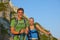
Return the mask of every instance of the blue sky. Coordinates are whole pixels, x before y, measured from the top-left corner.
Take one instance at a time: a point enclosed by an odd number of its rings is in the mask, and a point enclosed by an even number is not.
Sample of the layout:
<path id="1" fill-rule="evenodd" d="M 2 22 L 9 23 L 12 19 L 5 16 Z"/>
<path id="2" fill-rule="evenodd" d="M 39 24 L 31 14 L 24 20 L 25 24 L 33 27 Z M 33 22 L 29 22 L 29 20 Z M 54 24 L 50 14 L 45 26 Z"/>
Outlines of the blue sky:
<path id="1" fill-rule="evenodd" d="M 60 38 L 60 0 L 11 0 L 14 6 L 15 6 L 19 8 L 21 7 L 24 8 L 25 12 L 25 16 L 26 15 L 29 17 L 27 18 L 32 17 L 35 19 L 35 22 L 39 22 L 43 27 L 44 28 L 48 30 L 50 30 L 50 31 L 54 37 Z"/>

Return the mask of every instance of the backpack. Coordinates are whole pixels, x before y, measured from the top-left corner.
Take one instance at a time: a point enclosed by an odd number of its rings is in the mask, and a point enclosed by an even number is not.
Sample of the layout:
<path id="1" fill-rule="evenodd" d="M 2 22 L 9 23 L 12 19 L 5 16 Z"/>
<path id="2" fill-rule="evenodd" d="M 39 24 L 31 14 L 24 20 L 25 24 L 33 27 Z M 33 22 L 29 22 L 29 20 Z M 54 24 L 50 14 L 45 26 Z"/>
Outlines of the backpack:
<path id="1" fill-rule="evenodd" d="M 38 40 L 40 40 L 40 31 L 37 30 L 36 25 L 35 23 L 34 25 L 35 30 L 36 28 L 38 35 L 37 33 L 38 37 Z M 30 30 L 30 27 L 27 28 Z M 29 39 L 29 35 L 28 33 L 28 37 Z M 33 31 L 32 33 L 34 33 Z"/>
<path id="2" fill-rule="evenodd" d="M 18 20 L 19 19 L 15 18 L 16 23 L 14 27 L 16 27 L 17 23 L 18 25 Z M 25 27 L 26 29 L 26 18 L 24 18 Z"/>

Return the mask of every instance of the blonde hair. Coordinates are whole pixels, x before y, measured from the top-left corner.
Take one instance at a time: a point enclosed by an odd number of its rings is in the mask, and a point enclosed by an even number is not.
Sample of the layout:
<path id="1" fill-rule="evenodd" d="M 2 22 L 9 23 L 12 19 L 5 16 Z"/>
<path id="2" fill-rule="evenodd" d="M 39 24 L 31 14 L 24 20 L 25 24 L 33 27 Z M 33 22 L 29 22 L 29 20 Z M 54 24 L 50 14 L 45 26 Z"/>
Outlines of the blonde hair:
<path id="1" fill-rule="evenodd" d="M 28 19 L 33 19 L 34 22 L 34 19 L 35 18 L 31 17 Z"/>

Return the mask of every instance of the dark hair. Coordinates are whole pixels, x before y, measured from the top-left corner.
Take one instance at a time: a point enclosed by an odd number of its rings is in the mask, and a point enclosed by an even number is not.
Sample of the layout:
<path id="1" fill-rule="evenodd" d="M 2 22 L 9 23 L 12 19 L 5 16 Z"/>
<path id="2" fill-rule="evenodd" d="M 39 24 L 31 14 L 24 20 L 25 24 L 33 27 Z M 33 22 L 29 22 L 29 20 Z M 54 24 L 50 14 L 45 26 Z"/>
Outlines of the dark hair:
<path id="1" fill-rule="evenodd" d="M 31 17 L 28 19 L 33 19 L 34 22 L 34 19 L 35 18 Z"/>
<path id="2" fill-rule="evenodd" d="M 22 10 L 24 14 L 24 9 L 23 8 L 19 8 L 18 7 L 17 12 L 20 10 Z"/>

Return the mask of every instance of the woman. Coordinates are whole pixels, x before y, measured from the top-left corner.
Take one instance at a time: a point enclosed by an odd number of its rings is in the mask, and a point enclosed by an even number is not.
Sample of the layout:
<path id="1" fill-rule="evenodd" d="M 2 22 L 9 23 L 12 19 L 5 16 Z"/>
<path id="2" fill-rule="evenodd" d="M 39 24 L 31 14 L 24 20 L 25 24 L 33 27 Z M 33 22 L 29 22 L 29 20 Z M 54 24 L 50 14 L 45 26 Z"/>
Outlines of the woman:
<path id="1" fill-rule="evenodd" d="M 50 34 L 50 33 L 45 31 L 41 28 L 40 27 L 39 25 L 34 23 L 34 18 L 30 17 L 32 18 L 29 18 L 29 29 L 28 27 L 29 31 L 28 38 L 30 40 L 38 40 L 38 31 L 36 30 L 38 30 L 46 34 Z"/>

